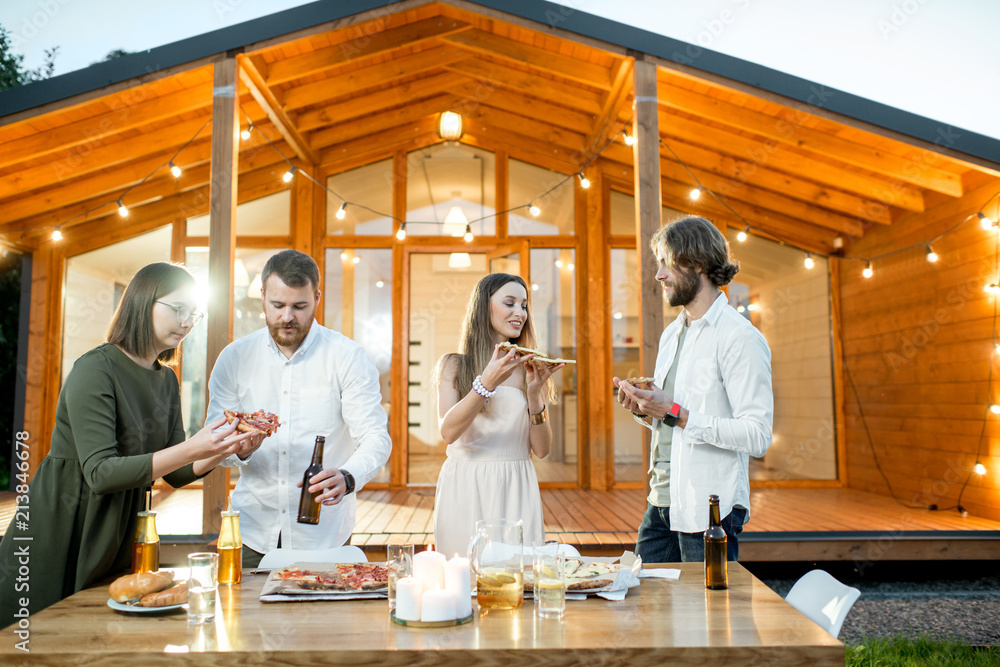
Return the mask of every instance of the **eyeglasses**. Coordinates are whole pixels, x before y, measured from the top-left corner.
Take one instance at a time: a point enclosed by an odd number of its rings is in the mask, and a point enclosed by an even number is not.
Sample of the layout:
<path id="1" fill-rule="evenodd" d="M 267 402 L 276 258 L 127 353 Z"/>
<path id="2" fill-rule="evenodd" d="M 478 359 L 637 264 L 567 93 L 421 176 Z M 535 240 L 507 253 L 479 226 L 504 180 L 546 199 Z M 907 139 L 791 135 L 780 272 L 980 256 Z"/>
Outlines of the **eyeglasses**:
<path id="1" fill-rule="evenodd" d="M 189 318 L 192 322 L 192 326 L 197 325 L 204 317 L 204 313 L 186 306 L 179 306 L 157 300 L 155 302 L 173 309 L 179 323 L 185 323 Z"/>

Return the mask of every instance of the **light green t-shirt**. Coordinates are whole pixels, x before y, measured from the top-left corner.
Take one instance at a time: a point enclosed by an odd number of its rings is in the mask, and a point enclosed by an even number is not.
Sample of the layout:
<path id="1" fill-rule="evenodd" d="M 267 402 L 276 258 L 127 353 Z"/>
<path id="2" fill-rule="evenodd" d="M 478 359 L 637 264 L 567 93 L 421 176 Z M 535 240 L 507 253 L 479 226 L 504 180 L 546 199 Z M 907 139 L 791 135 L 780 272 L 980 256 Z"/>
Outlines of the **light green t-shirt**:
<path id="1" fill-rule="evenodd" d="M 652 455 L 653 465 L 648 502 L 657 507 L 670 507 L 669 485 L 670 471 L 670 448 L 672 439 L 673 427 L 668 427 L 661 421 L 656 421 L 657 426 L 652 437 Z M 674 394 L 675 382 L 679 357 L 689 325 L 686 321 L 678 336 L 677 350 L 663 382 L 662 389 L 671 398 Z"/>

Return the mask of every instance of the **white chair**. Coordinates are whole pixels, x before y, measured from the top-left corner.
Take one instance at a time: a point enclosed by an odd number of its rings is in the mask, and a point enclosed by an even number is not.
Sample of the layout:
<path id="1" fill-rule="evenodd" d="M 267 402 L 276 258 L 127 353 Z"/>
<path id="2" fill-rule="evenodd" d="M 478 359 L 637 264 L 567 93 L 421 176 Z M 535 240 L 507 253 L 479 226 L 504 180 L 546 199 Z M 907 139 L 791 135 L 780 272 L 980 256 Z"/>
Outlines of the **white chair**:
<path id="1" fill-rule="evenodd" d="M 860 596 L 860 590 L 841 583 L 825 571 L 817 569 L 805 574 L 795 583 L 786 597 L 786 601 L 833 636 L 838 637 L 843 623 L 849 610 Z"/>

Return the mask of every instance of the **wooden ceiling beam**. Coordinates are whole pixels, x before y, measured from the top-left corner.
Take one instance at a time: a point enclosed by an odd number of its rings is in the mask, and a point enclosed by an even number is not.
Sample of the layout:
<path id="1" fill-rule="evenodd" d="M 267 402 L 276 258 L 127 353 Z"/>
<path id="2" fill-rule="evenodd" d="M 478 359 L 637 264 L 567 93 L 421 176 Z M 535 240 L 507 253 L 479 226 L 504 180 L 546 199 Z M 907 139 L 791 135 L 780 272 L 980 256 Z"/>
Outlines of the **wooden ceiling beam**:
<path id="1" fill-rule="evenodd" d="M 423 78 L 402 83 L 392 88 L 302 112 L 296 119 L 301 132 L 311 132 L 390 109 L 414 99 L 429 97 L 447 91 L 466 79 L 452 72 L 439 72 Z"/>
<path id="2" fill-rule="evenodd" d="M 772 142 L 762 142 L 756 139 L 700 123 L 696 121 L 661 111 L 660 129 L 662 137 L 669 142 L 676 140 L 699 145 L 721 155 L 733 156 L 744 165 L 743 172 L 748 179 L 753 172 L 765 167 L 788 174 L 797 174 L 821 184 L 835 184 L 838 190 L 853 193 L 885 206 L 895 206 L 909 210 L 922 211 L 925 207 L 923 192 L 918 188 L 898 181 L 890 182 L 873 174 L 861 173 L 853 167 L 834 165 L 822 160 L 811 159 L 797 152 L 785 150 L 783 144 Z"/>
<path id="3" fill-rule="evenodd" d="M 359 95 L 362 91 L 391 83 L 400 79 L 405 79 L 429 70 L 438 69 L 470 57 L 470 52 L 439 43 L 434 43 L 431 47 L 415 53 L 354 70 L 319 81 L 304 84 L 287 90 L 284 96 L 284 105 L 287 112 L 322 103 L 328 103 L 333 100 L 345 100 Z"/>
<path id="4" fill-rule="evenodd" d="M 698 174 L 709 173 L 719 178 L 727 194 L 747 184 L 752 187 L 765 189 L 800 201 L 809 206 L 818 206 L 847 216 L 860 224 L 865 220 L 881 224 L 892 224 L 890 210 L 876 202 L 789 174 L 764 167 L 751 168 L 749 163 L 678 140 L 671 140 L 669 144 L 681 159 Z M 606 149 L 605 156 L 625 163 L 629 150 L 617 142 Z M 666 148 L 660 147 L 661 158 L 673 162 L 678 159 Z M 705 183 L 708 187 L 720 194 L 717 188 Z"/>
<path id="5" fill-rule="evenodd" d="M 955 197 L 962 195 L 962 180 L 957 174 L 936 168 L 923 159 L 909 158 L 889 153 L 877 147 L 842 139 L 832 134 L 804 126 L 794 120 L 799 114 L 808 115 L 804 111 L 788 108 L 780 117 L 756 111 L 712 97 L 669 85 L 668 76 L 661 75 L 661 84 L 665 85 L 658 98 L 661 107 L 679 110 L 733 127 L 740 131 L 753 133 L 795 148 L 820 155 L 900 181 Z"/>
<path id="6" fill-rule="evenodd" d="M 117 134 L 149 123 L 176 118 L 181 114 L 208 108 L 211 104 L 211 84 L 207 83 L 138 102 L 128 103 L 129 95 L 122 94 L 114 97 L 107 103 L 111 110 L 91 117 L 5 142 L 0 153 L 0 168 L 28 160 L 44 157 L 60 151 L 72 151 L 79 146 L 78 153 L 85 154 Z M 135 90 L 130 98 L 135 98 Z"/>
<path id="7" fill-rule="evenodd" d="M 337 124 L 315 132 L 309 136 L 314 145 L 319 149 L 348 142 L 355 139 L 398 127 L 416 123 L 422 119 L 452 108 L 458 104 L 458 97 L 444 93 L 425 100 L 412 102 L 397 108 L 366 116 L 348 123 Z"/>
<path id="8" fill-rule="evenodd" d="M 371 135 L 326 147 L 320 150 L 321 167 L 332 172 L 341 172 L 339 161 L 348 161 L 352 164 L 357 164 L 357 157 L 363 155 L 388 154 L 391 147 L 405 144 L 409 142 L 418 141 L 429 135 L 436 135 L 436 119 L 428 117 L 418 122 L 386 130 L 375 135 Z"/>
<path id="9" fill-rule="evenodd" d="M 611 72 L 605 67 L 553 51 L 501 36 L 489 31 L 478 29 L 473 29 L 445 37 L 443 41 L 500 59 L 528 66 L 579 83 L 604 90 L 611 90 L 613 82 Z"/>
<path id="10" fill-rule="evenodd" d="M 470 29 L 471 24 L 444 16 L 437 16 L 394 27 L 386 27 L 390 22 L 400 20 L 400 15 L 389 15 L 368 23 L 345 28 L 348 39 L 337 44 L 300 55 L 276 60 L 267 68 L 266 83 L 271 86 L 302 78 L 364 59 L 392 52 L 401 48 L 421 45 L 431 40 Z"/>
<path id="11" fill-rule="evenodd" d="M 521 110 L 525 113 L 529 112 L 533 118 L 543 119 L 550 124 L 582 134 L 586 134 L 591 131 L 594 125 L 594 116 L 547 101 L 535 98 L 513 90 L 498 87 L 488 88 L 461 76 L 454 85 L 449 86 L 447 90 L 461 97 L 465 106 L 484 104 L 494 108 L 507 110 L 514 109 Z M 448 73 L 452 76 L 459 76 L 454 73 Z"/>
<path id="12" fill-rule="evenodd" d="M 559 153 L 547 151 L 543 148 L 536 148 L 534 144 L 528 144 L 524 143 L 514 144 L 507 142 L 496 136 L 488 136 L 471 133 L 465 133 L 461 142 L 495 152 L 502 151 L 507 151 L 509 157 L 524 162 L 549 169 L 564 175 L 571 175 L 579 170 L 579 164 L 567 158 L 565 153 Z M 503 132 L 503 139 L 509 138 L 510 134 Z"/>
<path id="13" fill-rule="evenodd" d="M 280 101 L 265 81 L 253 59 L 241 54 L 237 56 L 240 79 L 285 140 L 289 144 L 300 159 L 312 165 L 316 164 L 318 157 L 296 126 L 294 122 L 285 111 Z"/>
<path id="14" fill-rule="evenodd" d="M 577 109 L 582 112 L 595 115 L 600 113 L 602 106 L 602 99 L 599 94 L 579 87 L 538 76 L 532 73 L 476 59 L 465 59 L 451 63 L 448 69 L 473 78 L 487 90 L 497 86 L 513 89 L 543 99 L 554 100 Z"/>
<path id="15" fill-rule="evenodd" d="M 484 105 L 471 105 L 467 108 L 459 109 L 468 127 L 466 131 L 489 137 L 495 128 L 504 129 L 519 136 L 519 143 L 540 144 L 545 152 L 552 147 L 572 156 L 571 160 L 582 165 L 592 156 L 586 150 L 584 135 L 559 128 L 545 122 L 529 118 L 518 114 Z"/>
<path id="16" fill-rule="evenodd" d="M 619 115 L 622 108 L 628 100 L 633 88 L 632 83 L 632 67 L 634 62 L 632 58 L 623 58 L 617 69 L 613 83 L 604 100 L 601 110 L 587 135 L 585 142 L 590 151 L 596 150 L 603 146 L 609 137 L 621 130 L 618 121 Z"/>

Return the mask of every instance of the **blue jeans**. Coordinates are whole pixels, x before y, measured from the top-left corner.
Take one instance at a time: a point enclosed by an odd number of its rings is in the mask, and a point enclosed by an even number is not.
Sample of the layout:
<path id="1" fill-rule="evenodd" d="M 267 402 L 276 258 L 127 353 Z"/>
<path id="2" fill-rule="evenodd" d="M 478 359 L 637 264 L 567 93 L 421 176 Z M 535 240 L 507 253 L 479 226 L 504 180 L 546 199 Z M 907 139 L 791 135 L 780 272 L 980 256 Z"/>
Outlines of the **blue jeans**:
<path id="1" fill-rule="evenodd" d="M 687 562 L 698 562 L 704 560 L 704 533 L 684 533 L 670 530 L 669 507 L 657 507 L 647 503 L 647 508 L 638 532 L 636 551 L 644 563 Z M 738 561 L 738 535 L 741 531 L 747 513 L 745 509 L 734 507 L 731 513 L 722 519 L 722 526 L 727 536 L 727 560 Z"/>

